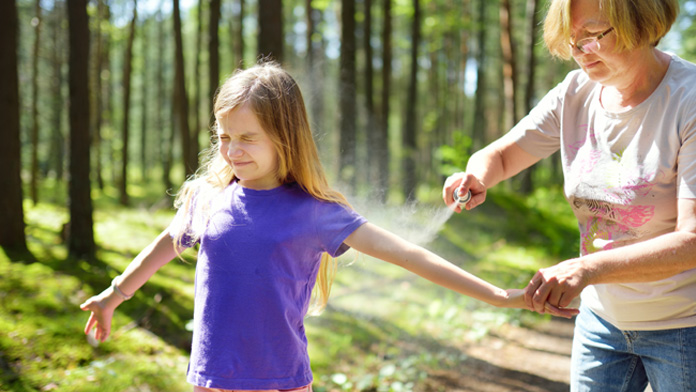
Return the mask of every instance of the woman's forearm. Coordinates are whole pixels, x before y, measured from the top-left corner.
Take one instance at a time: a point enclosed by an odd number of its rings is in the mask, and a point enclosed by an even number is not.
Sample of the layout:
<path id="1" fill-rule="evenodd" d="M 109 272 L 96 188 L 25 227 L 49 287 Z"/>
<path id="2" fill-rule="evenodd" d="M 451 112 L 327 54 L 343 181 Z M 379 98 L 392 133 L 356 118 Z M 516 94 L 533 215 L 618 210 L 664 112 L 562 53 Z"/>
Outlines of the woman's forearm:
<path id="1" fill-rule="evenodd" d="M 534 156 L 526 152 L 514 142 L 510 142 L 503 138 L 496 141 L 473 154 L 469 160 L 466 169 L 467 173 L 474 175 L 487 189 L 515 175 L 539 161 L 540 158 Z"/>
<path id="2" fill-rule="evenodd" d="M 688 270 L 696 268 L 696 233 L 684 231 L 675 231 L 644 241 L 609 250 L 594 253 L 583 257 L 579 259 L 587 272 L 589 284 L 650 282 L 667 278 Z"/>

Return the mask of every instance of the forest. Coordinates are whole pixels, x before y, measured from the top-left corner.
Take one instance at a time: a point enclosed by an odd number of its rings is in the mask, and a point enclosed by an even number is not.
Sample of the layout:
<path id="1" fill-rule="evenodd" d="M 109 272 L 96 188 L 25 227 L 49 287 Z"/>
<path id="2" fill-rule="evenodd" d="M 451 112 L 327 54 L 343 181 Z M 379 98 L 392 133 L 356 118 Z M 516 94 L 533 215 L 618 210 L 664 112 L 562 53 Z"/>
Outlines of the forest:
<path id="1" fill-rule="evenodd" d="M 429 0 L 307 0 L 303 2 L 288 0 L 171 1 L 159 0 L 30 1 L 18 0 L 3 4 L 3 77 L 10 101 L 1 108 L 9 120 L 4 128 L 10 140 L 1 156 L 9 170 L 1 216 L 8 223 L 2 244 L 23 243 L 21 201 L 25 194 L 34 204 L 52 195 L 40 193 L 41 183 L 61 184 L 68 181 L 71 222 L 68 241 L 71 255 L 94 257 L 90 193 L 93 188 L 117 193 L 120 204 L 129 205 L 133 184 L 140 183 L 174 193 L 185 177 L 196 171 L 199 151 L 209 144 L 212 100 L 219 82 L 236 70 L 264 58 L 274 59 L 290 70 L 302 86 L 322 159 L 333 179 L 352 194 L 370 193 L 387 203 L 420 198 L 438 188 L 444 176 L 462 168 L 468 155 L 507 130 L 574 66 L 549 57 L 539 37 L 546 3 L 540 0 L 515 1 Z M 696 2 L 684 0 L 679 21 L 663 45 L 687 59 L 696 57 L 696 39 L 692 34 Z M 553 163 L 537 177 L 531 169 L 514 185 L 523 193 L 559 179 Z"/>
<path id="2" fill-rule="evenodd" d="M 0 165 L 6 171 L 0 178 L 0 243 L 8 263 L 0 263 L 2 312 L 11 313 L 10 297 L 28 288 L 16 282 L 27 270 L 14 264 L 40 262 L 65 275 L 69 286 L 77 286 L 72 276 L 90 280 L 91 289 L 108 285 L 109 277 L 136 250 L 114 249 L 111 231 L 98 231 L 112 212 L 129 223 L 144 210 L 162 227 L 171 216 L 173 196 L 183 181 L 196 171 L 200 151 L 208 147 L 211 138 L 212 102 L 217 86 L 236 70 L 271 58 L 290 71 L 302 89 L 322 161 L 333 185 L 354 199 L 394 207 L 415 203 L 440 204 L 441 187 L 447 175 L 463 170 L 470 155 L 507 131 L 576 65 L 550 57 L 541 39 L 547 0 L 1 0 L 0 5 L 0 116 L 3 120 Z M 497 201 L 513 211 L 545 197 L 545 190 L 557 188 L 563 180 L 555 157 L 527 170 L 502 186 L 519 198 L 501 194 Z M 680 0 L 680 16 L 660 47 L 696 63 L 696 0 Z M 21 372 L 9 364 L 21 361 L 20 347 L 0 337 L 0 381 L 19 390 L 34 390 L 40 381 L 22 382 Z M 572 222 L 558 230 L 540 228 L 541 234 L 561 242 L 559 235 L 573 236 Z M 10 330 L 20 321 L 0 317 L 0 330 Z M 165 337 L 175 335 L 165 327 L 153 327 L 153 332 Z M 109 261 L 116 250 L 126 253 L 122 261 Z M 134 305 L 129 314 L 136 320 L 144 310 Z M 180 349 L 187 344 L 172 338 L 166 342 Z M 71 359 L 64 364 L 77 366 L 88 359 Z M 176 314 L 161 310 L 162 323 Z M 87 273 L 103 272 L 103 278 L 85 278 Z M 185 291 L 172 293 L 172 300 L 191 294 Z M 558 244 L 551 246 L 551 258 L 559 256 Z M 159 286 L 150 290 L 147 298 L 155 298 Z M 41 280 L 52 274 L 34 271 Z"/>

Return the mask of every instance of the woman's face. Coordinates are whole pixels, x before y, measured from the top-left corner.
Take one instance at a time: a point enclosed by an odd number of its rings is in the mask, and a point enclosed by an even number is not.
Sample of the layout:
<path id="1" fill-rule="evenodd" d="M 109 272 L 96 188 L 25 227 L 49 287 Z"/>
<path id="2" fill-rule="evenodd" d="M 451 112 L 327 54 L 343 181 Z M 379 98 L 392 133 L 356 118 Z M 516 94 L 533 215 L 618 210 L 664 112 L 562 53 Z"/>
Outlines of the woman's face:
<path id="1" fill-rule="evenodd" d="M 259 122 L 257 117 L 248 106 L 244 105 L 232 111 L 217 119 L 218 127 L 219 149 L 222 156 L 234 171 L 235 177 L 239 179 L 239 184 L 247 188 L 260 190 L 276 188 L 281 182 L 277 179 L 278 157 L 274 144 Z"/>
<path id="2" fill-rule="evenodd" d="M 594 45 L 594 49 L 584 53 L 573 45 L 571 52 L 574 59 L 590 79 L 604 85 L 613 85 L 621 83 L 632 61 L 630 52 L 614 52 L 616 41 L 616 31 L 612 30 L 607 33 L 596 43 L 600 45 Z M 612 27 L 607 18 L 600 10 L 598 0 L 572 0 L 571 7 L 571 44 L 575 43 L 582 39 L 600 36 Z"/>

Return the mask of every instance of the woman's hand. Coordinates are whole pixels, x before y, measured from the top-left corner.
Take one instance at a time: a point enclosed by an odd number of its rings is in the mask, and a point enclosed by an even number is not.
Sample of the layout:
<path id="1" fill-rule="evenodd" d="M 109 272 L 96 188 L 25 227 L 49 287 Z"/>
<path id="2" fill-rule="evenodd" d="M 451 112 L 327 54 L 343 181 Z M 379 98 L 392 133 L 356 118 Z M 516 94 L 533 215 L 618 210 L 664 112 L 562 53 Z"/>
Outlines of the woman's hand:
<path id="1" fill-rule="evenodd" d="M 524 291 L 524 299 L 526 304 L 529 309 L 542 313 L 550 313 L 558 316 L 557 312 L 570 305 L 572 300 L 578 296 L 589 283 L 589 275 L 581 259 L 570 259 L 548 268 L 542 268 L 535 274 Z"/>
<path id="2" fill-rule="evenodd" d="M 451 208 L 456 212 L 462 212 L 462 207 L 459 203 L 455 202 L 453 196 L 456 191 L 461 190 L 460 195 L 461 197 L 465 196 L 470 190 L 472 197 L 465 206 L 465 209 L 469 210 L 481 204 L 485 201 L 486 193 L 486 186 L 473 175 L 465 172 L 460 172 L 452 175 L 447 178 L 443 187 L 443 199 L 446 205 Z"/>
<path id="3" fill-rule="evenodd" d="M 527 306 L 524 295 L 526 290 L 520 289 L 505 289 L 506 297 L 502 303 L 495 305 L 500 307 L 517 308 L 532 310 L 535 310 Z M 545 307 L 546 312 L 558 317 L 571 318 L 579 313 L 579 310 L 575 308 L 561 308 L 547 304 Z"/>

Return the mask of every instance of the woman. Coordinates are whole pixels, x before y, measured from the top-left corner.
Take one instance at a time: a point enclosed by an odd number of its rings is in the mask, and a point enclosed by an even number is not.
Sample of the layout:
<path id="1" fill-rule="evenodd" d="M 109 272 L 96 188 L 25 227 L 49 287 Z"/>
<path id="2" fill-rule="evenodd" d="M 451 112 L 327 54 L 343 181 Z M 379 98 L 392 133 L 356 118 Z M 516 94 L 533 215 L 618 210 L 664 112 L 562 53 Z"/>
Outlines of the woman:
<path id="1" fill-rule="evenodd" d="M 582 303 L 576 323 L 571 369 L 571 391 L 643 391 L 649 382 L 654 391 L 693 391 L 696 385 L 696 88 L 696 65 L 655 48 L 677 17 L 677 0 L 553 0 L 546 18 L 544 40 L 552 54 L 566 59 L 572 56 L 581 69 L 570 72 L 511 132 L 472 156 L 465 172 L 448 177 L 442 192 L 445 202 L 451 206 L 455 189 L 463 196 L 470 190 L 473 197 L 465 209 L 471 209 L 484 202 L 488 188 L 560 150 L 564 176 L 564 192 L 578 220 L 581 238 L 581 256 L 538 271 L 525 290 L 525 302 L 533 310 L 555 314 L 582 293 Z"/>

